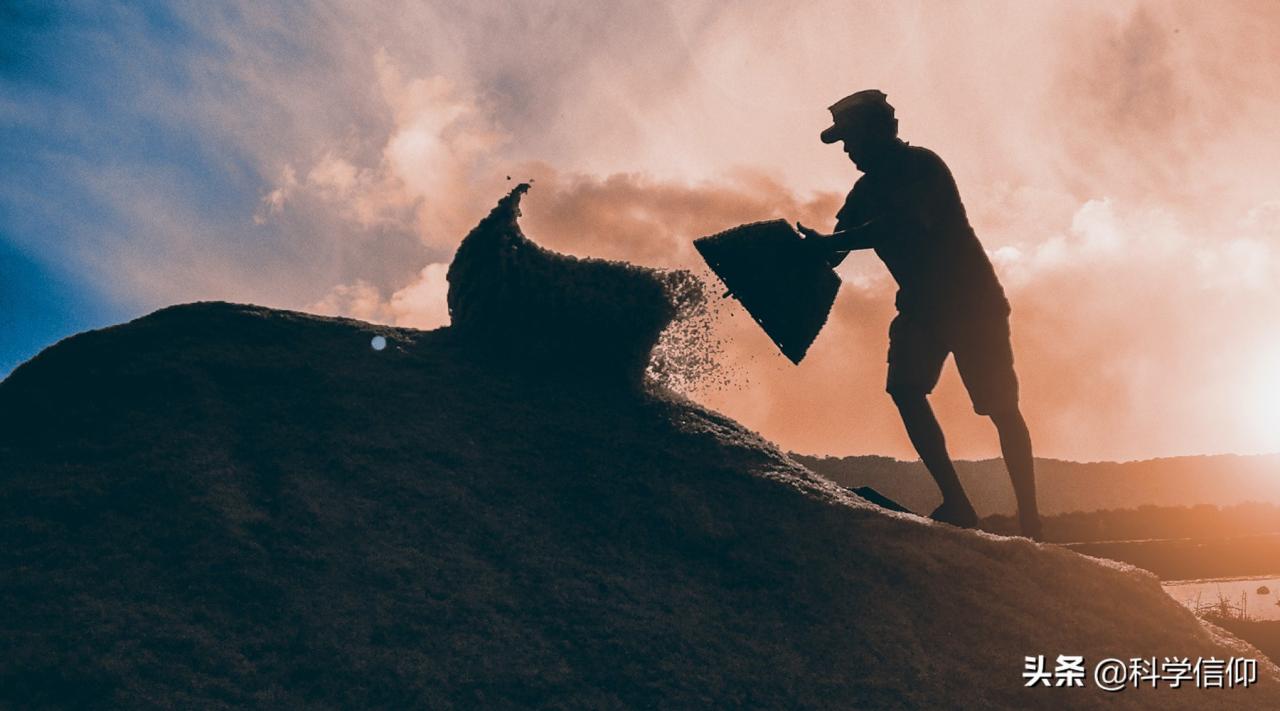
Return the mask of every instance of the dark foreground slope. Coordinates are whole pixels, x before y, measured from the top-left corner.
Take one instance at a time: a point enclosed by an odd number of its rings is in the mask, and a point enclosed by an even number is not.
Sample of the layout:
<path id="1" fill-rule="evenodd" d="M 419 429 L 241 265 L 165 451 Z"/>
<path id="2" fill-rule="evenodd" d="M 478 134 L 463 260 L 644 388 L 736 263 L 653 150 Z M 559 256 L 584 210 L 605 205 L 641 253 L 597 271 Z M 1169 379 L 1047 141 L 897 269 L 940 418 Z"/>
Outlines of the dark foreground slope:
<path id="1" fill-rule="evenodd" d="M 451 329 L 421 332 L 230 304 L 208 303 L 169 308 L 128 324 L 67 339 L 15 371 L 0 387 L 0 706 L 562 708 L 886 708 L 1096 706 L 1111 708 L 1263 708 L 1280 704 L 1280 674 L 1264 662 L 1253 688 L 1224 690 L 1022 689 L 1024 655 L 1083 654 L 1087 658 L 1250 654 L 1162 594 L 1154 577 L 1020 539 L 998 538 L 885 514 L 805 470 L 735 423 L 693 405 L 628 387 L 500 365 Z M 376 333 L 390 342 L 381 353 L 368 347 Z"/>

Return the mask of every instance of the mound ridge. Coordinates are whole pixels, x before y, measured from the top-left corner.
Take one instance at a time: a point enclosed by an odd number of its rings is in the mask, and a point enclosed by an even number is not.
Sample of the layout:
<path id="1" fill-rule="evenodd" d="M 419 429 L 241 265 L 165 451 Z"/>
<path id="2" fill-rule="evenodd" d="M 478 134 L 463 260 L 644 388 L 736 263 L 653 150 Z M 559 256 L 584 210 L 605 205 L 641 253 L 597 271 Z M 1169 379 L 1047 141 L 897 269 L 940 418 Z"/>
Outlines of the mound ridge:
<path id="1" fill-rule="evenodd" d="M 532 371 L 542 378 L 566 376 L 577 381 L 594 380 L 599 384 L 639 388 L 658 337 L 677 315 L 700 304 L 703 297 L 699 284 L 690 272 L 654 270 L 622 262 L 593 259 L 580 259 L 546 250 L 524 235 L 518 223 L 520 200 L 531 186 L 524 182 L 512 190 L 462 241 L 448 270 L 448 302 L 453 332 L 472 343 L 477 353 L 504 366 Z"/>
<path id="2" fill-rule="evenodd" d="M 0 386 L 0 603 L 0 704 L 29 707 L 566 708 L 1021 708 L 1051 706 L 1126 708 L 1259 708 L 1280 705 L 1280 669 L 1263 661 L 1255 687 L 1226 690 L 1024 689 L 1021 674 L 1024 655 L 1084 654 L 1085 658 L 1260 655 L 1168 599 L 1151 575 L 1028 541 L 967 532 L 875 508 L 814 474 L 729 419 L 658 390 L 619 389 L 494 363 L 474 338 L 450 328 L 424 332 L 227 303 L 200 303 L 167 308 L 127 324 L 68 338 L 17 369 Z M 387 337 L 385 351 L 369 348 L 373 335 Z"/>

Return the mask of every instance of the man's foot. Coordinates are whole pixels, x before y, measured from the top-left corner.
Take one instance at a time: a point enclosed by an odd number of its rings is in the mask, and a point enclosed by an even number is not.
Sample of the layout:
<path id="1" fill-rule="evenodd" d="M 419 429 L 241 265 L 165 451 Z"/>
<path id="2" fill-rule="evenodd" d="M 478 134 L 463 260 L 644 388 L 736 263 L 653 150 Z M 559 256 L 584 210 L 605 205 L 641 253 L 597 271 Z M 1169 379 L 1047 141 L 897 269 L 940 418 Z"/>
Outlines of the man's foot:
<path id="1" fill-rule="evenodd" d="M 979 519 L 968 500 L 958 503 L 944 501 L 941 505 L 930 514 L 930 519 L 963 528 L 975 528 Z"/>

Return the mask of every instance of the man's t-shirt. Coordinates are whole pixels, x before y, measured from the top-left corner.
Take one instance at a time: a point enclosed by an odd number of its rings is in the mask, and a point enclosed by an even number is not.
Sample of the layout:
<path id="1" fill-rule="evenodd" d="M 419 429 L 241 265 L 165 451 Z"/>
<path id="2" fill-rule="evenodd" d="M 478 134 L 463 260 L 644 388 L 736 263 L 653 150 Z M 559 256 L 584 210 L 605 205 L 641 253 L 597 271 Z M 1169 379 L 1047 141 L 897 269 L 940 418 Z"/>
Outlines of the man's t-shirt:
<path id="1" fill-rule="evenodd" d="M 858 179 L 837 216 L 836 232 L 878 220 L 873 232 L 880 237 L 875 250 L 899 285 L 896 304 L 900 313 L 920 321 L 944 324 L 975 318 L 1007 316 L 1010 307 L 991 264 L 970 225 L 953 178 L 943 161 L 930 150 L 901 143 L 879 168 Z"/>

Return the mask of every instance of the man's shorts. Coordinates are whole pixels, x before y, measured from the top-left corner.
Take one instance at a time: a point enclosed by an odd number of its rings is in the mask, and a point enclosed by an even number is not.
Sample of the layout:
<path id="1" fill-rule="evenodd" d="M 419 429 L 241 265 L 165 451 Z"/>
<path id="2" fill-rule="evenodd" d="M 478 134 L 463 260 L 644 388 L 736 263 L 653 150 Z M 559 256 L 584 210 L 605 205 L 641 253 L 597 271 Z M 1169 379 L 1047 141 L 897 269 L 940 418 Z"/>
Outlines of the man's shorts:
<path id="1" fill-rule="evenodd" d="M 953 352 L 957 367 L 977 413 L 983 415 L 1015 411 L 1018 406 L 1018 383 L 1014 370 L 1008 316 L 998 313 L 944 325 L 937 325 L 901 314 L 895 317 L 889 331 L 888 372 L 886 390 L 890 393 L 929 394 L 937 383 L 948 354 Z"/>

